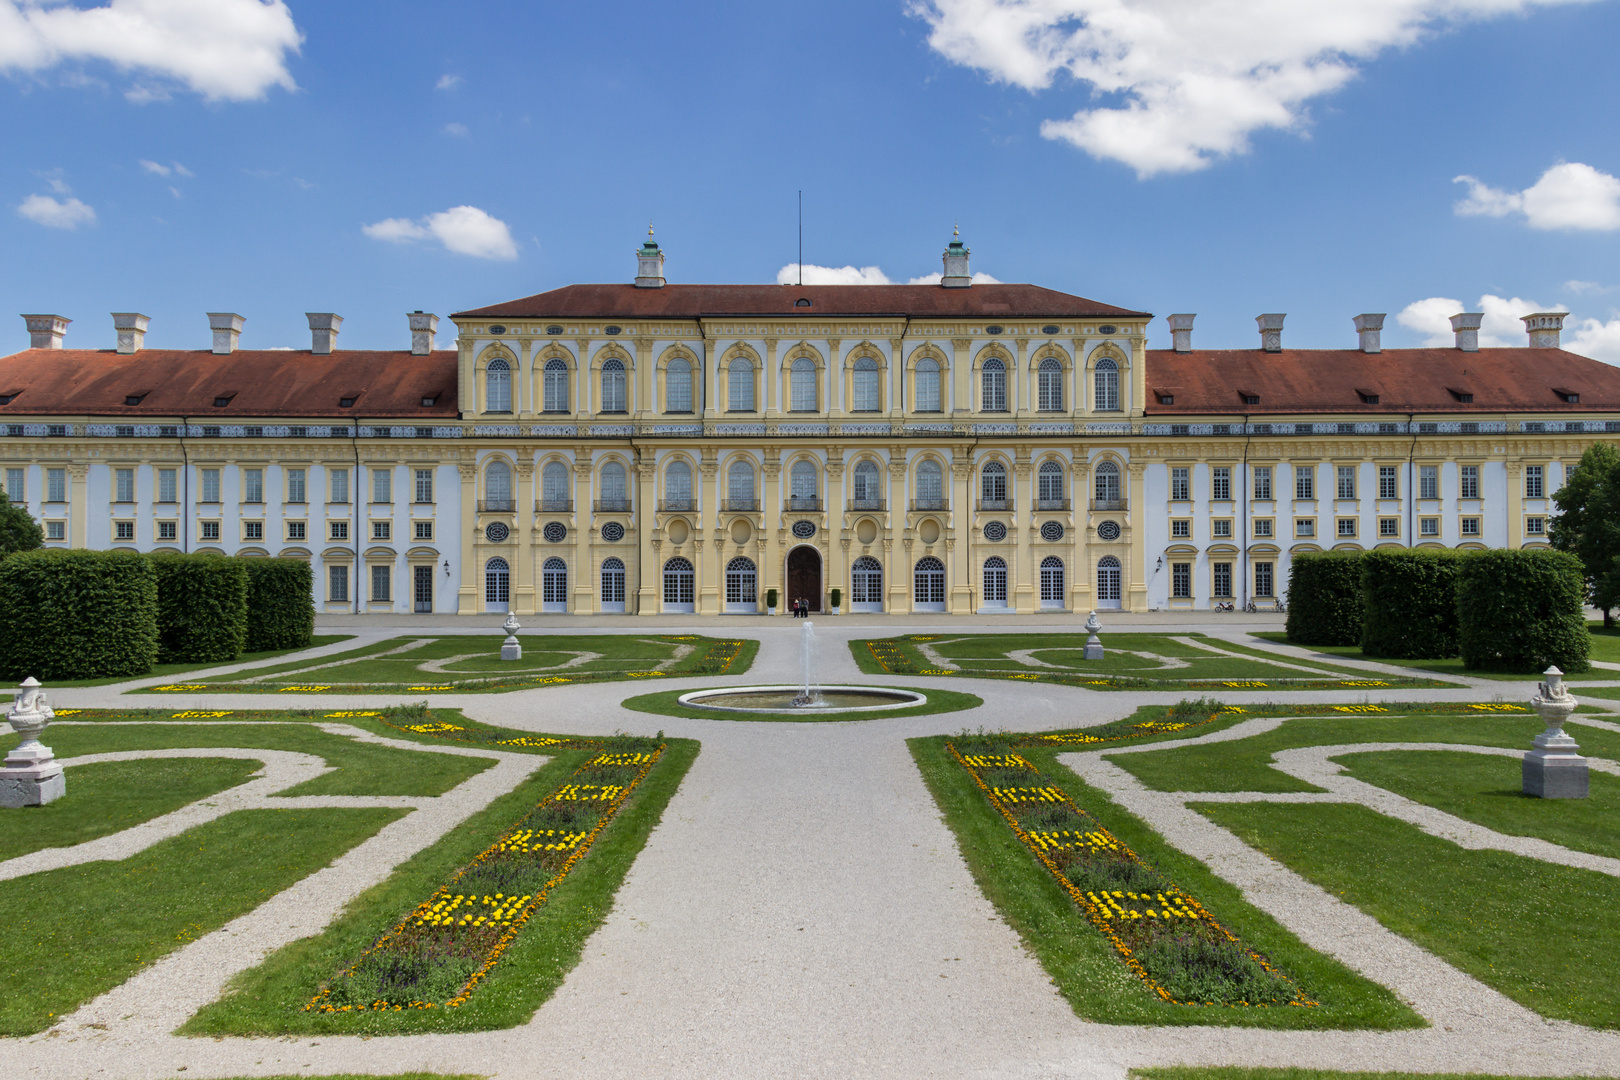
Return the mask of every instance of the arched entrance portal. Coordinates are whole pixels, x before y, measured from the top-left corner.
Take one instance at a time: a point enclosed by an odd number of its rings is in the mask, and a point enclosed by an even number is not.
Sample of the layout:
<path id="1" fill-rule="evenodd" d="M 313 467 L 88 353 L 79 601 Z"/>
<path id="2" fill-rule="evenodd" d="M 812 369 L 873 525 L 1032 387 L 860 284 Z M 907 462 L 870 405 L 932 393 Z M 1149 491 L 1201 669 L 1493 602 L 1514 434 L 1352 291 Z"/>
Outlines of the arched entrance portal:
<path id="1" fill-rule="evenodd" d="M 820 553 L 815 547 L 799 546 L 790 551 L 787 562 L 787 594 L 785 600 L 789 605 L 796 600 L 807 601 L 809 611 L 816 612 L 822 611 L 822 561 Z"/>

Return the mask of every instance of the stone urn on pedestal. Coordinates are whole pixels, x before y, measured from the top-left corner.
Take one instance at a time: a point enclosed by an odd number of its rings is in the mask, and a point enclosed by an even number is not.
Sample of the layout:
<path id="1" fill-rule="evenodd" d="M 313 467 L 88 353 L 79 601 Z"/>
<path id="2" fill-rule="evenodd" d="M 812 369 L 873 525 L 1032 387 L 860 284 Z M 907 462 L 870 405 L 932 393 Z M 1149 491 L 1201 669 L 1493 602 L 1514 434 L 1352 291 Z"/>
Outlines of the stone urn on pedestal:
<path id="1" fill-rule="evenodd" d="M 1099 660 L 1104 658 L 1104 648 L 1098 635 L 1102 627 L 1097 618 L 1096 611 L 1091 611 L 1088 619 L 1083 628 L 1089 635 L 1084 648 L 1084 660 Z"/>
<path id="2" fill-rule="evenodd" d="M 521 627 L 514 615 L 510 612 L 502 627 L 507 636 L 501 647 L 501 660 L 506 661 L 513 661 L 522 659 L 522 648 L 516 637 L 516 633 Z"/>
<path id="3" fill-rule="evenodd" d="M 14 808 L 47 804 L 65 795 L 65 777 L 50 748 L 40 743 L 39 736 L 55 716 L 38 681 L 30 676 L 22 684 L 5 718 L 22 738 L 21 743 L 8 754 L 0 771 L 0 807 Z"/>
<path id="4" fill-rule="evenodd" d="M 1589 794 L 1589 774 L 1587 760 L 1579 755 L 1577 743 L 1563 731 L 1562 725 L 1579 704 L 1563 683 L 1563 673 L 1554 665 L 1545 671 L 1546 678 L 1530 702 L 1545 723 L 1545 730 L 1534 739 L 1534 749 L 1524 755 L 1522 770 L 1522 789 L 1525 794 L 1541 798 L 1586 798 Z"/>

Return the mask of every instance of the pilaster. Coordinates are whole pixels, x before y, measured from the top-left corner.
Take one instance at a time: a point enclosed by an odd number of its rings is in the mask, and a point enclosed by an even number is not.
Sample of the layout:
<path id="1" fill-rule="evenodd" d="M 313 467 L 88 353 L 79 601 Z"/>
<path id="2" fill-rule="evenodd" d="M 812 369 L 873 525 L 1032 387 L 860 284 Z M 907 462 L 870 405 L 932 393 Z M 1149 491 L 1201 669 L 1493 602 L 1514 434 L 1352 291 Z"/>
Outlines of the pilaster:
<path id="1" fill-rule="evenodd" d="M 479 590 L 482 586 L 483 567 L 476 562 L 476 543 L 477 531 L 476 494 L 477 467 L 475 462 L 464 461 L 456 463 L 460 482 L 460 511 L 458 522 L 461 548 L 460 565 L 462 569 L 457 598 L 457 614 L 475 614 L 480 612 Z M 314 523 L 312 514 L 312 527 L 320 527 Z"/>
<path id="2" fill-rule="evenodd" d="M 962 417 L 972 413 L 975 407 L 972 391 L 972 340 L 968 338 L 955 338 L 951 340 L 952 354 L 950 369 L 951 400 L 949 408 L 951 414 Z"/>
<path id="3" fill-rule="evenodd" d="M 782 382 L 778 358 L 778 338 L 768 337 L 764 339 L 765 350 L 763 378 L 763 410 L 767 422 L 777 419 L 781 412 L 780 389 Z"/>
<path id="4" fill-rule="evenodd" d="M 1035 537 L 1032 529 L 1033 501 L 1032 465 L 1028 446 L 1020 445 L 1015 448 L 1014 477 L 1014 508 L 1013 542 L 1009 547 L 1013 565 L 1009 567 L 1009 577 L 1013 585 L 1012 603 L 1019 614 L 1030 614 L 1038 610 L 1038 594 L 1034 586 L 1034 561 L 1033 544 Z"/>
<path id="5" fill-rule="evenodd" d="M 584 614 L 595 613 L 596 605 L 593 601 L 596 591 L 592 582 L 591 543 L 595 528 L 592 500 L 593 492 L 592 478 L 594 463 L 590 447 L 576 447 L 574 460 L 575 478 L 574 504 L 576 525 L 572 534 L 574 553 L 570 575 L 569 604 L 570 613 Z"/>
<path id="6" fill-rule="evenodd" d="M 1078 523 L 1070 531 L 1072 556 L 1068 559 L 1067 585 L 1070 593 L 1070 610 L 1077 613 L 1092 610 L 1092 590 L 1093 566 L 1087 541 L 1090 531 L 1087 509 L 1090 492 L 1089 464 L 1084 455 L 1084 447 L 1079 447 L 1070 466 L 1070 505 L 1076 508 L 1070 517 L 1071 523 Z"/>
<path id="7" fill-rule="evenodd" d="M 770 587 L 778 590 L 778 611 L 786 596 L 785 571 L 780 543 L 782 534 L 781 463 L 778 449 L 772 445 L 764 449 L 762 469 L 763 475 L 762 526 L 758 540 L 763 552 L 758 562 L 759 568 L 759 603 L 761 612 L 766 610 L 766 592 Z"/>
<path id="8" fill-rule="evenodd" d="M 973 511 L 972 494 L 973 463 L 965 450 L 959 447 L 951 466 L 953 489 L 953 526 L 946 536 L 947 562 L 950 569 L 951 594 L 949 609 L 951 614 L 973 614 L 974 588 L 971 563 L 973 526 L 976 516 Z M 957 544 L 957 537 L 963 538 L 967 543 Z"/>
<path id="9" fill-rule="evenodd" d="M 532 458 L 520 458 L 516 463 L 516 512 L 512 538 L 517 546 L 512 569 L 516 579 L 512 583 L 511 610 L 519 614 L 531 614 L 536 611 L 535 582 L 535 557 L 534 540 L 535 524 L 534 463 Z"/>
<path id="10" fill-rule="evenodd" d="M 647 616 L 659 613 L 658 590 L 662 577 L 657 554 L 657 544 L 653 537 L 656 508 L 656 482 L 657 464 L 652 449 L 644 449 L 636 465 L 639 481 L 633 523 L 636 530 L 639 555 L 635 580 L 627 579 L 627 602 L 633 586 L 635 598 L 632 609 L 635 614 Z"/>
<path id="11" fill-rule="evenodd" d="M 1144 476 L 1146 464 L 1132 462 L 1127 465 L 1129 480 L 1129 510 L 1130 534 L 1127 538 L 1129 542 L 1124 547 L 1126 565 L 1122 569 L 1122 578 L 1129 583 L 1124 605 L 1126 610 L 1139 611 L 1146 609 L 1145 552 L 1141 549 L 1145 538 Z"/>
<path id="12" fill-rule="evenodd" d="M 715 562 L 724 545 L 719 538 L 719 499 L 716 480 L 720 467 L 712 447 L 706 447 L 700 465 L 702 492 L 700 502 L 702 508 L 694 535 L 694 564 L 696 576 L 696 613 L 711 615 L 719 613 L 724 582 L 722 571 L 716 569 Z M 711 550 L 705 555 L 705 541 L 712 534 L 716 539 Z"/>
<path id="13" fill-rule="evenodd" d="M 884 538 L 884 579 L 886 588 L 885 609 L 887 613 L 905 612 L 909 607 L 907 600 L 909 576 L 909 563 L 902 569 L 895 565 L 894 547 L 896 542 L 902 539 L 906 520 L 905 487 L 908 466 L 905 447 L 897 445 L 890 447 L 887 507 L 887 534 Z M 903 549 L 909 550 L 909 539 Z"/>
<path id="14" fill-rule="evenodd" d="M 87 530 L 88 526 L 88 492 L 87 477 L 90 465 L 82 463 L 69 463 L 67 468 L 70 485 L 70 548 L 83 549 L 88 546 Z M 195 542 L 195 521 L 182 521 L 180 528 L 193 530 L 192 542 Z"/>

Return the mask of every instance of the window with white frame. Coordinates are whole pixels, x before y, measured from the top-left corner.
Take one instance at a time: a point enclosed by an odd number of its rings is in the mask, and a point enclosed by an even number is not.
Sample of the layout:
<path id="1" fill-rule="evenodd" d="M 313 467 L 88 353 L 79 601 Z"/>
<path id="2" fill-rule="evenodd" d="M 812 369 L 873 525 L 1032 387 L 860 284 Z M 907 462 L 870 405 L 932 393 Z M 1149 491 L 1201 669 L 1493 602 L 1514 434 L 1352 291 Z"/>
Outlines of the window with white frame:
<path id="1" fill-rule="evenodd" d="M 1233 521 L 1229 517 L 1211 520 L 1211 535 L 1215 538 L 1231 538 L 1233 534 Z"/>
<path id="2" fill-rule="evenodd" d="M 1396 517 L 1380 517 L 1378 521 L 1379 536 L 1385 538 L 1398 537 L 1400 533 L 1399 527 L 1400 519 Z"/>
<path id="3" fill-rule="evenodd" d="M 1111 461 L 1103 461 L 1097 465 L 1094 477 L 1094 497 L 1099 504 L 1099 509 L 1116 509 L 1122 501 L 1121 475 L 1118 465 Z"/>
<path id="4" fill-rule="evenodd" d="M 1231 501 L 1231 468 L 1224 466 L 1212 467 L 1212 482 L 1211 499 L 1215 501 Z"/>
<path id="5" fill-rule="evenodd" d="M 810 358 L 801 356 L 793 361 L 790 368 L 790 411 L 799 412 L 814 412 L 817 408 L 817 390 L 816 365 Z M 752 391 L 750 391 L 750 410 L 752 407 Z"/>
<path id="6" fill-rule="evenodd" d="M 571 506 L 571 488 L 568 466 L 562 462 L 554 459 L 543 465 L 541 472 L 542 510 L 567 512 Z"/>
<path id="7" fill-rule="evenodd" d="M 752 412 L 755 408 L 755 391 L 754 366 L 746 357 L 736 357 L 730 362 L 727 373 L 728 395 L 728 410 L 735 412 Z"/>
<path id="8" fill-rule="evenodd" d="M 349 600 L 348 589 L 348 567 L 344 565 L 330 565 L 328 569 L 328 578 L 329 584 L 328 599 L 334 602 L 345 602 Z"/>
<path id="9" fill-rule="evenodd" d="M 511 392 L 511 366 L 505 358 L 496 357 L 488 362 L 485 372 L 485 403 L 487 412 L 510 412 L 512 407 Z"/>
<path id="10" fill-rule="evenodd" d="M 1007 476 L 1005 466 L 996 460 L 985 463 L 981 471 L 981 500 L 988 505 L 998 505 L 1005 504 L 1007 500 Z"/>
<path id="11" fill-rule="evenodd" d="M 1352 466 L 1337 466 L 1337 499 L 1352 500 L 1356 498 L 1356 468 Z"/>
<path id="12" fill-rule="evenodd" d="M 135 537 L 135 523 L 131 521 L 115 521 L 114 526 L 114 540 L 119 541 L 133 541 Z"/>
<path id="13" fill-rule="evenodd" d="M 329 521 L 329 539 L 332 541 L 347 541 L 349 538 L 349 523 L 346 521 Z"/>
<path id="14" fill-rule="evenodd" d="M 1544 467 L 1539 465 L 1530 465 L 1525 468 L 1525 489 L 1524 498 L 1540 499 L 1545 497 Z"/>
<path id="15" fill-rule="evenodd" d="M 1435 537 L 1439 535 L 1439 531 L 1440 519 L 1436 517 L 1424 517 L 1419 519 L 1419 531 L 1421 536 L 1428 537 Z"/>
<path id="16" fill-rule="evenodd" d="M 264 475 L 262 469 L 253 468 L 244 470 L 243 475 L 243 502 L 251 504 L 262 504 L 264 500 Z"/>
<path id="17" fill-rule="evenodd" d="M 1315 535 L 1315 519 L 1311 518 L 1300 518 L 1295 520 L 1295 534 L 1296 538 L 1313 538 Z"/>
<path id="18" fill-rule="evenodd" d="M 60 541 L 65 540 L 65 528 L 66 522 L 57 520 L 55 521 L 47 521 L 45 524 L 45 539 L 52 541 Z"/>
<path id="19" fill-rule="evenodd" d="M 1336 523 L 1337 527 L 1337 536 L 1341 538 L 1354 538 L 1357 534 L 1357 518 L 1338 518 Z"/>
<path id="20" fill-rule="evenodd" d="M 569 368 L 567 362 L 560 358 L 554 357 L 545 363 L 542 373 L 543 411 L 550 413 L 563 413 L 569 411 Z"/>
<path id="21" fill-rule="evenodd" d="M 1191 562 L 1172 562 L 1171 569 L 1172 597 L 1182 599 L 1191 598 Z"/>
<path id="22" fill-rule="evenodd" d="M 371 591 L 370 600 L 374 602 L 385 602 L 391 600 L 392 567 L 385 565 L 372 565 L 371 569 Z"/>
<path id="23" fill-rule="evenodd" d="M 999 358 L 992 357 L 985 360 L 981 373 L 981 410 L 987 412 L 998 412 L 1007 411 L 1006 379 L 1005 366 Z"/>
<path id="24" fill-rule="evenodd" d="M 204 521 L 199 523 L 199 539 L 203 541 L 212 542 L 220 541 L 221 535 L 220 521 Z"/>
<path id="25" fill-rule="evenodd" d="M 172 541 L 177 540 L 178 536 L 177 522 L 173 521 L 160 521 L 156 523 L 157 529 L 157 539 L 160 541 Z"/>
<path id="26" fill-rule="evenodd" d="M 914 375 L 915 387 L 913 407 L 917 412 L 938 412 L 942 410 L 940 368 L 938 362 L 930 358 L 924 358 L 917 362 Z"/>
<path id="27" fill-rule="evenodd" d="M 1477 517 L 1465 517 L 1460 520 L 1460 535 L 1467 537 L 1478 537 L 1481 533 L 1481 519 Z"/>
<path id="28" fill-rule="evenodd" d="M 1041 360 L 1037 376 L 1038 387 L 1037 398 L 1037 408 L 1042 411 L 1061 411 L 1063 407 L 1063 367 L 1061 361 L 1052 356 Z"/>
<path id="29" fill-rule="evenodd" d="M 665 403 L 667 412 L 676 413 L 688 413 L 693 410 L 692 371 L 690 362 L 682 357 L 669 360 L 665 374 Z"/>
<path id="30" fill-rule="evenodd" d="M 853 496 L 857 509 L 876 509 L 882 498 L 880 479 L 880 472 L 877 464 L 869 460 L 864 460 L 856 465 L 853 475 Z"/>
<path id="31" fill-rule="evenodd" d="M 1190 501 L 1190 469 L 1186 467 L 1172 467 L 1170 471 L 1170 498 L 1174 501 Z"/>
<path id="32" fill-rule="evenodd" d="M 63 503 L 67 501 L 66 469 L 60 468 L 48 468 L 46 472 L 46 501 L 52 503 Z"/>
<path id="33" fill-rule="evenodd" d="M 1274 594 L 1274 564 L 1270 562 L 1255 562 L 1254 567 L 1254 590 L 1256 598 L 1272 598 Z"/>
<path id="34" fill-rule="evenodd" d="M 301 521 L 290 521 L 286 523 L 286 533 L 288 541 L 303 541 L 307 539 L 307 522 Z"/>
<path id="35" fill-rule="evenodd" d="M 1306 465 L 1295 465 L 1294 469 L 1295 487 L 1296 487 L 1295 498 L 1301 500 L 1314 500 L 1314 466 Z"/>
<path id="36" fill-rule="evenodd" d="M 1225 561 L 1211 562 L 1212 595 L 1219 599 L 1230 599 L 1233 595 L 1233 584 L 1232 563 Z"/>
<path id="37" fill-rule="evenodd" d="M 862 357 L 855 362 L 853 373 L 853 412 L 876 412 L 881 410 L 881 403 L 879 369 L 876 361 L 870 357 Z"/>
<path id="38" fill-rule="evenodd" d="M 1430 500 L 1439 499 L 1438 467 L 1433 465 L 1419 466 L 1419 498 Z"/>
<path id="39" fill-rule="evenodd" d="M 306 469 L 287 469 L 286 474 L 286 500 L 290 503 L 306 503 Z M 167 493 L 170 497 L 164 500 L 161 495 L 164 491 L 164 478 L 160 475 L 160 501 L 174 502 L 172 476 L 169 481 Z"/>
<path id="40" fill-rule="evenodd" d="M 1270 466 L 1254 466 L 1253 471 L 1253 496 L 1254 500 L 1268 501 L 1272 499 L 1272 470 Z"/>
<path id="41" fill-rule="evenodd" d="M 1392 500 L 1399 499 L 1398 467 L 1391 465 L 1380 465 L 1378 471 L 1379 500 Z"/>
<path id="42" fill-rule="evenodd" d="M 329 494 L 328 501 L 334 503 L 346 503 L 350 502 L 349 493 L 349 474 L 346 468 L 329 470 Z"/>
<path id="43" fill-rule="evenodd" d="M 1064 499 L 1064 484 L 1063 467 L 1060 462 L 1049 460 L 1042 463 L 1038 471 L 1038 499 L 1045 509 L 1058 509 Z"/>
<path id="44" fill-rule="evenodd" d="M 511 469 L 505 461 L 497 459 L 489 463 L 485 473 L 485 500 L 489 509 L 498 510 L 512 509 L 513 495 Z"/>
<path id="45" fill-rule="evenodd" d="M 135 501 L 135 477 L 133 468 L 117 468 L 115 472 L 115 501 L 122 503 L 131 503 Z"/>
<path id="46" fill-rule="evenodd" d="M 433 469 L 415 469 L 414 474 L 414 502 L 421 504 L 430 504 L 434 501 L 433 496 Z"/>
<path id="47" fill-rule="evenodd" d="M 201 469 L 200 474 L 200 496 L 199 501 L 203 503 L 220 503 L 220 469 Z"/>
<path id="48" fill-rule="evenodd" d="M 7 468 L 6 473 L 6 497 L 12 504 L 19 505 L 25 503 L 25 470 L 21 468 Z"/>
<path id="49" fill-rule="evenodd" d="M 262 541 L 264 537 L 264 523 L 260 521 L 248 521 L 243 523 L 243 538 L 247 541 Z M 133 524 L 130 531 L 133 533 Z"/>
<path id="50" fill-rule="evenodd" d="M 685 460 L 677 459 L 669 464 L 665 474 L 664 497 L 672 507 L 684 507 L 692 505 L 692 478 L 690 466 Z"/>
<path id="51" fill-rule="evenodd" d="M 372 503 L 392 503 L 392 469 L 384 467 L 372 468 Z"/>
<path id="52" fill-rule="evenodd" d="M 918 465 L 916 477 L 917 491 L 917 499 L 924 503 L 938 503 L 943 501 L 943 471 L 939 462 L 933 459 L 926 459 Z"/>
<path id="53" fill-rule="evenodd" d="M 414 521 L 414 539 L 418 541 L 431 541 L 433 538 L 433 521 Z"/>
<path id="54" fill-rule="evenodd" d="M 610 461 L 603 466 L 601 477 L 601 497 L 604 510 L 628 510 L 630 506 L 627 471 L 624 465 L 617 461 Z"/>
<path id="55" fill-rule="evenodd" d="M 1117 411 L 1121 408 L 1120 401 L 1118 364 L 1111 358 L 1105 357 L 1097 361 L 1094 370 L 1094 400 L 1093 407 L 1095 411 Z"/>
<path id="56" fill-rule="evenodd" d="M 790 472 L 790 494 L 793 502 L 803 504 L 813 504 L 818 495 L 818 471 L 815 463 L 806 459 L 799 459 L 793 463 Z"/>
<path id="57" fill-rule="evenodd" d="M 1546 518 L 1539 516 L 1530 516 L 1525 519 L 1525 534 L 1528 536 L 1544 536 L 1546 532 Z"/>
<path id="58" fill-rule="evenodd" d="M 1190 519 L 1172 519 L 1170 523 L 1170 534 L 1172 538 L 1190 538 Z"/>
<path id="59" fill-rule="evenodd" d="M 1479 470 L 1477 465 L 1461 465 L 1460 470 L 1460 486 L 1459 497 L 1463 499 L 1479 499 Z"/>
<path id="60" fill-rule="evenodd" d="M 376 520 L 371 522 L 371 537 L 373 541 L 387 541 L 391 540 L 391 521 L 387 520 Z"/>
<path id="61" fill-rule="evenodd" d="M 727 475 L 727 500 L 735 506 L 746 506 L 755 500 L 755 476 L 752 463 L 746 459 L 740 458 L 730 464 Z"/>
<path id="62" fill-rule="evenodd" d="M 1271 538 L 1273 535 L 1273 520 L 1268 518 L 1258 518 L 1253 520 L 1253 536 L 1257 539 Z"/>
<path id="63" fill-rule="evenodd" d="M 623 362 L 616 358 L 610 358 L 603 363 L 601 370 L 601 388 L 600 413 L 621 413 L 627 411 L 626 372 Z"/>

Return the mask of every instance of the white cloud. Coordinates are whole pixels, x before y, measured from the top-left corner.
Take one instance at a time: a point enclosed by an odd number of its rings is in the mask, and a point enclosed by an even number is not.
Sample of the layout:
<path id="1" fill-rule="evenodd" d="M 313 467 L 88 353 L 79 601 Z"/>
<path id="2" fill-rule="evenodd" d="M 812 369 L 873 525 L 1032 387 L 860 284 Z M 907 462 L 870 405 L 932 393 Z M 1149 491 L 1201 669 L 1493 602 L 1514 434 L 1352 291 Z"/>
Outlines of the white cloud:
<path id="1" fill-rule="evenodd" d="M 441 130 L 443 134 L 455 137 L 466 137 L 470 136 L 470 131 L 467 126 L 458 122 L 451 122 L 444 125 Z"/>
<path id="2" fill-rule="evenodd" d="M 1577 322 L 1565 320 L 1564 349 L 1611 364 L 1620 365 L 1620 316 L 1606 322 L 1593 318 L 1584 319 Z"/>
<path id="3" fill-rule="evenodd" d="M 1572 292 L 1578 295 L 1601 294 L 1613 291 L 1615 287 L 1608 287 L 1596 282 L 1577 280 L 1572 279 L 1564 283 L 1562 288 L 1567 291 Z"/>
<path id="4" fill-rule="evenodd" d="M 138 162 L 143 169 L 149 173 L 161 176 L 169 176 L 173 171 L 171 167 L 153 161 L 143 159 Z"/>
<path id="5" fill-rule="evenodd" d="M 1484 315 L 1479 335 L 1479 343 L 1482 347 L 1527 346 L 1528 339 L 1524 324 L 1520 321 L 1522 316 L 1542 311 L 1568 311 L 1567 304 L 1544 306 L 1533 300 L 1518 297 L 1508 298 L 1487 294 L 1480 298 L 1477 307 L 1465 308 L 1459 300 L 1433 296 L 1410 304 L 1397 315 L 1397 321 L 1409 329 L 1425 335 L 1423 345 L 1433 347 L 1449 347 L 1456 341 L 1449 322 L 1450 316 L 1466 311 L 1478 312 Z"/>
<path id="6" fill-rule="evenodd" d="M 1457 215 L 1501 217 L 1520 212 L 1531 227 L 1546 230 L 1612 231 L 1620 228 L 1620 179 L 1582 163 L 1561 162 L 1545 171 L 1535 184 L 1520 193 L 1493 188 L 1470 175 L 1457 176 L 1453 182 L 1468 184 L 1470 194 L 1453 206 Z"/>
<path id="7" fill-rule="evenodd" d="M 442 91 L 452 90 L 464 81 L 460 75 L 444 74 L 436 83 L 435 89 Z"/>
<path id="8" fill-rule="evenodd" d="M 1067 141 L 1098 158 L 1117 160 L 1135 169 L 1139 176 L 1200 170 L 1223 157 L 1248 151 L 1250 134 L 1268 128 L 1291 130 L 1303 125 L 1309 100 L 1336 90 L 1358 74 L 1358 64 L 1390 48 L 1410 45 L 1451 24 L 1575 0 L 1078 0 L 909 0 L 909 13 L 930 23 L 929 45 L 950 61 L 982 71 L 991 78 L 1032 92 L 1048 89 L 1065 74 L 1118 103 L 1084 108 L 1067 119 L 1044 121 L 1040 132 L 1047 138 Z"/>
<path id="9" fill-rule="evenodd" d="M 49 227 L 71 230 L 96 222 L 95 210 L 75 197 L 62 200 L 49 196 L 35 194 L 27 197 L 16 209 L 19 215 L 38 224 Z"/>
<path id="10" fill-rule="evenodd" d="M 135 75 L 138 81 L 125 95 L 137 104 L 168 98 L 167 80 L 212 100 L 246 100 L 262 98 L 271 87 L 296 88 L 285 61 L 289 53 L 298 53 L 302 38 L 283 0 L 112 0 L 100 6 L 84 8 L 51 0 L 0 0 L 0 72 L 35 72 L 78 61 L 102 61 Z"/>
<path id="11" fill-rule="evenodd" d="M 858 267 L 851 265 L 840 267 L 826 267 L 808 263 L 803 266 L 803 283 L 809 285 L 885 285 L 895 283 L 877 266 Z M 779 271 L 776 279 L 778 284 L 793 284 L 799 281 L 799 264 L 792 263 L 785 266 Z M 907 284 L 937 284 L 941 281 L 942 272 L 909 278 Z M 996 284 L 1001 282 L 986 273 L 973 273 L 971 281 L 976 284 Z"/>
<path id="12" fill-rule="evenodd" d="M 450 252 L 486 259 L 511 260 L 517 257 L 517 247 L 506 224 L 476 207 L 463 205 L 441 212 L 428 215 L 418 221 L 400 218 L 392 218 L 361 227 L 363 232 L 374 239 L 397 243 L 436 239 Z"/>
<path id="13" fill-rule="evenodd" d="M 912 285 L 925 284 L 939 284 L 944 276 L 940 270 L 933 273 L 917 277 L 910 278 L 907 283 Z M 974 272 L 971 276 L 971 283 L 976 284 L 1000 284 L 999 280 L 984 272 Z"/>

